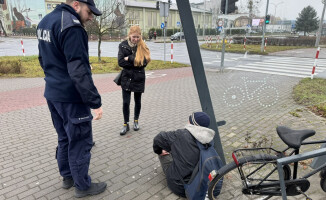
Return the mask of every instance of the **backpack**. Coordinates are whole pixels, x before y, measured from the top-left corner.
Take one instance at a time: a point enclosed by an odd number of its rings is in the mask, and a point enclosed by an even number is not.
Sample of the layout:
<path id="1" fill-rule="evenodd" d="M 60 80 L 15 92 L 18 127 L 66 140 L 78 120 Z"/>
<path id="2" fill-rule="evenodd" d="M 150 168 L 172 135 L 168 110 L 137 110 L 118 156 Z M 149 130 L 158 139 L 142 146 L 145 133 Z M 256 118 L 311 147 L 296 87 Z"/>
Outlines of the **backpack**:
<path id="1" fill-rule="evenodd" d="M 211 171 L 215 170 L 219 170 L 223 165 L 222 161 L 214 148 L 213 141 L 206 147 L 198 141 L 196 139 L 196 142 L 200 150 L 200 157 L 198 162 L 196 166 L 188 183 L 186 184 L 184 183 L 185 192 L 187 199 L 192 200 L 204 200 L 208 189 L 209 179 L 208 177 Z M 221 179 L 215 188 L 214 192 L 214 196 L 218 196 L 221 190 L 223 182 L 223 179 Z"/>

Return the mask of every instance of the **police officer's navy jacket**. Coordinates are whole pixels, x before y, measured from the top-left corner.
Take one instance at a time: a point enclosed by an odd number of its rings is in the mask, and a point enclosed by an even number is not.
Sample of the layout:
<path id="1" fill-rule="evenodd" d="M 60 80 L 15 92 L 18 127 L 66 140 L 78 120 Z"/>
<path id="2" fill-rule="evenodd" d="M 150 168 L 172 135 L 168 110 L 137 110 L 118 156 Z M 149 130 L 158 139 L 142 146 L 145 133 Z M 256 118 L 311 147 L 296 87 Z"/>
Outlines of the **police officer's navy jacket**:
<path id="1" fill-rule="evenodd" d="M 88 36 L 82 24 L 79 16 L 72 7 L 66 4 L 62 4 L 49 14 L 45 16 L 39 24 L 37 29 L 37 33 L 39 44 L 39 62 L 45 73 L 45 81 L 46 83 L 44 97 L 49 100 L 61 102 L 84 103 L 94 109 L 101 107 L 101 98 L 93 82 L 89 61 L 88 48 Z"/>

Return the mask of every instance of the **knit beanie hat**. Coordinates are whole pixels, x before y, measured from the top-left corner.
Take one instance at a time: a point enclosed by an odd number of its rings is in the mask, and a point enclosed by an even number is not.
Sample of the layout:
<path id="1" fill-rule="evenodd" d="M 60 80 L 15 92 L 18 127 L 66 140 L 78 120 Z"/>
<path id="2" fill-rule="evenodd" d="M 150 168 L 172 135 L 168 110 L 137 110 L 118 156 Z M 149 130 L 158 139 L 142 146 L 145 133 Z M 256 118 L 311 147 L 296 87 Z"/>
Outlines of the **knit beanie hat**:
<path id="1" fill-rule="evenodd" d="M 210 117 L 204 112 L 196 112 L 192 113 L 189 117 L 189 120 L 190 124 L 198 126 L 207 127 L 209 126 L 210 122 Z"/>

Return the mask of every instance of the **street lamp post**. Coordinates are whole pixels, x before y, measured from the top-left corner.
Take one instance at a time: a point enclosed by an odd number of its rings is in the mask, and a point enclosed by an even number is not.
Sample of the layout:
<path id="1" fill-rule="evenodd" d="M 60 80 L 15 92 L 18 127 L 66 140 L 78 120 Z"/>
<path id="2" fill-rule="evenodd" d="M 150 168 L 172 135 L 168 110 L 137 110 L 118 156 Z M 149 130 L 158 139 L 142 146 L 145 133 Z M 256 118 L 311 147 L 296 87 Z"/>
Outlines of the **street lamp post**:
<path id="1" fill-rule="evenodd" d="M 274 7 L 274 19 L 273 23 L 275 26 L 276 18 L 276 12 L 277 6 L 285 2 L 282 2 L 284 1 L 277 3 L 278 4 L 273 3 L 269 3 L 272 4 Z M 274 28 L 273 29 L 274 31 Z"/>
<path id="2" fill-rule="evenodd" d="M 323 22 L 325 12 L 326 2 L 325 0 L 322 0 L 322 2 L 324 5 L 322 13 L 322 16 L 320 21 L 318 33 L 315 44 L 315 47 L 318 47 L 319 45 L 321 35 Z"/>

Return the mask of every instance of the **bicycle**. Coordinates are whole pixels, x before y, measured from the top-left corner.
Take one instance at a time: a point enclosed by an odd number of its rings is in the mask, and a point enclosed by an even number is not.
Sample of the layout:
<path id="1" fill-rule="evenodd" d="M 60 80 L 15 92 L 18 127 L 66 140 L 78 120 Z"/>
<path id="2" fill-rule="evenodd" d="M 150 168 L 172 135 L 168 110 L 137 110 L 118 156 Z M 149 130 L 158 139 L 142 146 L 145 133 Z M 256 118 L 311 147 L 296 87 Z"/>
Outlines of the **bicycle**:
<path id="1" fill-rule="evenodd" d="M 243 79 L 243 84 L 240 86 L 233 86 L 225 90 L 223 97 L 223 99 L 226 105 L 230 107 L 235 107 L 241 105 L 247 97 L 248 100 L 252 100 L 256 97 L 258 104 L 264 107 L 269 107 L 273 105 L 278 101 L 279 97 L 279 93 L 277 89 L 273 86 L 271 86 L 267 84 L 267 80 L 269 77 L 265 78 L 262 80 L 251 80 L 250 81 L 248 77 L 241 77 L 242 81 Z M 257 84 L 258 82 L 259 86 L 252 92 L 249 92 L 250 85 L 253 84 Z"/>
<path id="2" fill-rule="evenodd" d="M 276 128 L 278 135 L 287 146 L 284 150 L 278 151 L 272 148 L 245 148 L 235 150 L 232 154 L 233 162 L 226 165 L 217 171 L 212 171 L 209 177 L 211 181 L 209 183 L 208 196 L 210 200 L 221 199 L 237 199 L 241 200 L 250 199 L 269 199 L 278 195 L 278 200 L 282 195 L 277 167 L 277 159 L 298 155 L 300 150 L 301 145 L 319 144 L 326 143 L 326 140 L 303 142 L 306 139 L 314 135 L 316 131 L 307 129 L 303 130 L 294 130 L 283 126 L 279 126 Z M 291 169 L 290 165 L 283 165 L 283 171 L 287 196 L 304 195 L 307 200 L 311 199 L 304 193 L 309 189 L 310 183 L 307 179 L 311 176 L 321 171 L 320 175 L 321 180 L 320 185 L 323 191 L 326 192 L 326 171 L 321 170 L 326 169 L 326 163 L 320 166 L 299 178 L 298 177 L 298 161 L 293 163 L 293 173 L 291 178 Z M 221 180 L 223 180 L 223 185 L 220 194 L 216 197 L 213 196 L 213 191 L 216 185 Z"/>

